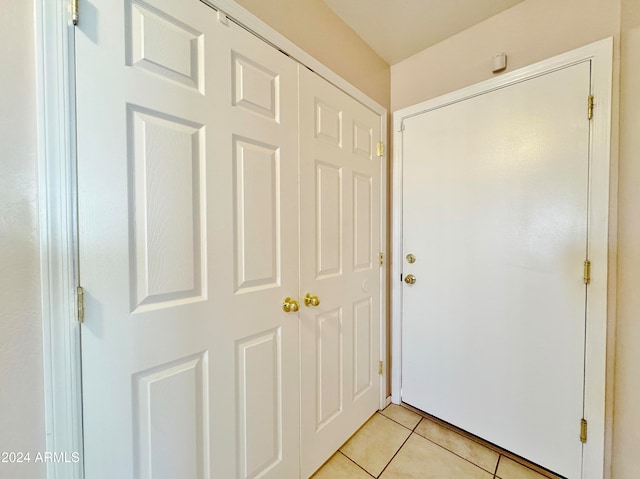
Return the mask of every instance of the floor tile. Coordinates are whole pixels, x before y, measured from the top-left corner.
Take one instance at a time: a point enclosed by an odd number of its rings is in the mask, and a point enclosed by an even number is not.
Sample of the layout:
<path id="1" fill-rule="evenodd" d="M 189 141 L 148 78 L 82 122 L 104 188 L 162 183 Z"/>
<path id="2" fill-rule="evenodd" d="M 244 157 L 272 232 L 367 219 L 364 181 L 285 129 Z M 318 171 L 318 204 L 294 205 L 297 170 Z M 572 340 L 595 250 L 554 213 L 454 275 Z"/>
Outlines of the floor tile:
<path id="1" fill-rule="evenodd" d="M 502 455 L 497 471 L 497 477 L 501 479 L 545 479 L 555 476 L 550 475 L 548 476 L 540 474 Z"/>
<path id="2" fill-rule="evenodd" d="M 421 416 L 408 409 L 404 407 L 393 404 L 389 404 L 381 413 L 381 414 L 410 429 L 412 429 L 417 425 L 421 418 Z"/>
<path id="3" fill-rule="evenodd" d="M 414 433 L 405 444 L 380 477 L 380 479 L 493 479 L 493 475 L 420 436 Z"/>
<path id="4" fill-rule="evenodd" d="M 369 479 L 373 478 L 341 453 L 337 452 L 324 464 L 322 468 L 317 471 L 310 479 Z"/>
<path id="5" fill-rule="evenodd" d="M 468 438 L 461 435 L 456 432 L 426 418 L 424 418 L 415 430 L 416 433 L 436 443 L 475 464 L 493 474 L 496 468 L 500 454 Z"/>
<path id="6" fill-rule="evenodd" d="M 376 413 L 340 450 L 342 452 L 372 475 L 377 477 L 411 433 L 411 431 L 380 414 Z"/>

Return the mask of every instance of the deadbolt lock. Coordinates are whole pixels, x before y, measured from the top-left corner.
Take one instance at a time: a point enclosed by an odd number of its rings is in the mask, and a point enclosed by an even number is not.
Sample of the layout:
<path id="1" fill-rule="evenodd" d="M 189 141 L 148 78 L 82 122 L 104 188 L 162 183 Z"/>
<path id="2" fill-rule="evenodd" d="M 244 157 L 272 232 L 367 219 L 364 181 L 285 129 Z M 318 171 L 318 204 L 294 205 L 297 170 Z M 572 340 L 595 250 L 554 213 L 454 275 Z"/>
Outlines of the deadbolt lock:
<path id="1" fill-rule="evenodd" d="M 415 284 L 416 280 L 416 277 L 412 274 L 408 274 L 410 275 L 405 276 L 404 281 L 408 284 Z"/>
<path id="2" fill-rule="evenodd" d="M 411 264 L 415 263 L 416 259 L 415 255 L 410 253 L 406 255 L 406 261 Z"/>

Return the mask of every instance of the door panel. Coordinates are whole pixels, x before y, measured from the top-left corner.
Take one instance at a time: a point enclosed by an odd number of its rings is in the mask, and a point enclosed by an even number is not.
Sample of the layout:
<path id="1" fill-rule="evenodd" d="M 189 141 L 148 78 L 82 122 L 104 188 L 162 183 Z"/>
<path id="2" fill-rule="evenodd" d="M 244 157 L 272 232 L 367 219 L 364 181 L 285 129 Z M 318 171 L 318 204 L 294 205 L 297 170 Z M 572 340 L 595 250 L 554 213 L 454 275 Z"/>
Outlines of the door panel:
<path id="1" fill-rule="evenodd" d="M 585 318 L 585 288 L 582 268 L 587 249 L 587 210 L 589 163 L 589 123 L 585 109 L 590 88 L 590 64 L 585 62 L 404 120 L 403 138 L 403 194 L 404 254 L 415 254 L 416 263 L 404 263 L 404 274 L 416 275 L 416 284 L 404 286 L 402 340 L 402 400 L 567 477 L 579 478 L 582 449 L 578 434 L 583 405 Z"/>
<path id="2" fill-rule="evenodd" d="M 319 297 L 321 302 L 317 307 L 301 305 L 301 458 L 302 476 L 307 478 L 326 460 L 378 409 L 380 388 L 377 364 L 380 353 L 380 268 L 376 259 L 380 248 L 380 159 L 374 155 L 373 143 L 380 140 L 380 117 L 308 70 L 300 67 L 300 147 L 301 269 L 300 294 L 301 300 L 308 292 Z"/>
<path id="3" fill-rule="evenodd" d="M 81 22 L 77 34 L 78 170 L 81 280 L 86 292 L 86 315 L 82 330 L 85 463 L 87 478 L 291 478 L 299 476 L 299 366 L 297 317 L 281 310 L 282 299 L 298 292 L 298 225 L 297 64 L 235 24 L 221 25 L 214 11 L 199 2 L 149 1 L 128 0 L 123 11 L 103 1 L 80 7 L 100 14 Z"/>

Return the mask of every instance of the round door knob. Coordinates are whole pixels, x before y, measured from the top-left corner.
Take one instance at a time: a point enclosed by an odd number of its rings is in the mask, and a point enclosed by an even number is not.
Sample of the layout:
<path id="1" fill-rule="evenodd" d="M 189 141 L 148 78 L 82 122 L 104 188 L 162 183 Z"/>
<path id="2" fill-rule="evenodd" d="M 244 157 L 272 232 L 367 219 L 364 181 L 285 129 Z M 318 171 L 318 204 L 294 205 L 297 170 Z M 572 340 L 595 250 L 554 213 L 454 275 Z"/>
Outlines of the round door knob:
<path id="1" fill-rule="evenodd" d="M 304 299 L 304 302 L 307 307 L 317 307 L 320 303 L 320 301 L 318 297 L 310 294 L 311 293 L 307 293 Z"/>
<path id="2" fill-rule="evenodd" d="M 404 282 L 408 284 L 415 284 L 416 280 L 416 278 L 414 275 L 410 274 L 406 276 L 405 275 Z"/>
<path id="3" fill-rule="evenodd" d="M 293 312 L 297 312 L 299 309 L 299 305 L 297 301 L 293 300 L 289 297 L 288 297 L 283 300 L 282 307 L 283 311 L 288 312 L 286 313 Z"/>

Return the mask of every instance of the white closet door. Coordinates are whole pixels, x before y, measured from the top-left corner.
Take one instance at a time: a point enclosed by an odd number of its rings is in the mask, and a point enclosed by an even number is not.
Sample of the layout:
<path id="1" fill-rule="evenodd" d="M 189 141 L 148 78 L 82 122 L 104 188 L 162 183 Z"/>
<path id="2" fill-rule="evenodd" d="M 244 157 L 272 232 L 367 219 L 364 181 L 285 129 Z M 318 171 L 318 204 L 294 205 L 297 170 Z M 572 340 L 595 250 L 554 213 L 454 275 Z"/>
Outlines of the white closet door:
<path id="1" fill-rule="evenodd" d="M 404 255 L 415 254 L 415 263 L 404 262 L 404 274 L 416 276 L 415 284 L 404 284 L 402 330 L 402 400 L 569 478 L 581 477 L 582 446 L 579 437 L 583 407 L 586 286 L 583 281 L 583 266 L 587 253 L 587 241 L 590 130 L 586 104 L 590 89 L 590 62 L 584 62 L 409 118 L 403 124 L 403 225 Z"/>
<path id="2" fill-rule="evenodd" d="M 82 328 L 85 466 L 88 479 L 123 479 L 296 478 L 299 474 L 299 392 L 298 319 L 282 310 L 282 298 L 296 295 L 298 287 L 297 130 L 297 70 L 294 62 L 234 24 L 220 25 L 215 12 L 198 1 L 126 0 L 122 9 L 104 0 L 81 4 L 84 14 L 77 32 L 78 168 L 81 281 L 86 291 L 86 319 Z"/>
<path id="3" fill-rule="evenodd" d="M 301 265 L 300 297 L 301 301 L 301 457 L 302 477 L 307 478 L 359 428 L 378 408 L 380 385 L 378 371 L 380 320 L 380 270 L 378 259 L 380 236 L 380 161 L 375 148 L 380 138 L 380 117 L 317 75 L 300 67 L 300 243 Z M 320 299 L 320 304 L 306 306 L 302 300 L 307 293 Z"/>

